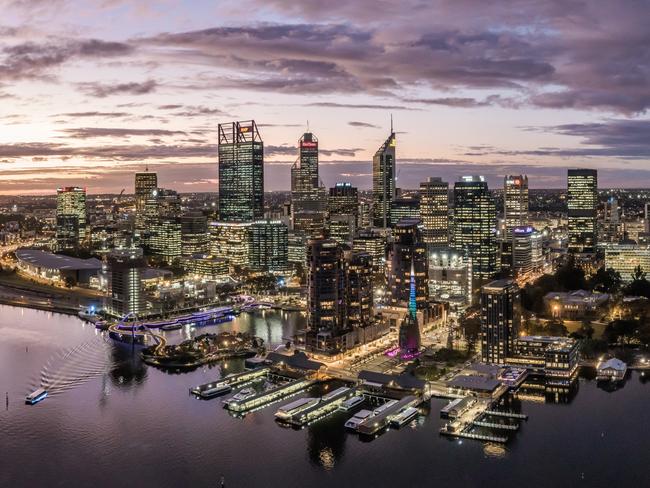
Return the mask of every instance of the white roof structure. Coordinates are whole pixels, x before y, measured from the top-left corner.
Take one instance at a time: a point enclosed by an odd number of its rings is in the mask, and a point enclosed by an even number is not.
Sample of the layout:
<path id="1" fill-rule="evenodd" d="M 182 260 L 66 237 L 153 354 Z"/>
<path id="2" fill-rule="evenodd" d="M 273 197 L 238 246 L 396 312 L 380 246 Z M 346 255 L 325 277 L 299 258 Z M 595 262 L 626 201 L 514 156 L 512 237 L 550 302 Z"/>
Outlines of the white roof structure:
<path id="1" fill-rule="evenodd" d="M 600 371 L 608 369 L 613 369 L 622 372 L 627 370 L 627 364 L 622 361 L 616 358 L 612 358 L 598 366 L 598 370 Z"/>

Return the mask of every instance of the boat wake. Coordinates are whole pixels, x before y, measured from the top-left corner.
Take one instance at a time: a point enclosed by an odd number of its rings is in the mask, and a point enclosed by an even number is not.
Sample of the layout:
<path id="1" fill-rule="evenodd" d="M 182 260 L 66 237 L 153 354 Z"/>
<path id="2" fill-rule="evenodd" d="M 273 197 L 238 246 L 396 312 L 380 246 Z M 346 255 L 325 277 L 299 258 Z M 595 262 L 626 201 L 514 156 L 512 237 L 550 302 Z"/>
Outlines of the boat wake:
<path id="1" fill-rule="evenodd" d="M 35 384 L 48 391 L 48 395 L 55 395 L 83 384 L 91 379 L 102 375 L 108 371 L 110 362 L 108 345 L 100 338 L 89 342 L 83 343 L 72 348 L 63 350 L 51 357 L 42 368 L 39 378 L 35 378 Z"/>

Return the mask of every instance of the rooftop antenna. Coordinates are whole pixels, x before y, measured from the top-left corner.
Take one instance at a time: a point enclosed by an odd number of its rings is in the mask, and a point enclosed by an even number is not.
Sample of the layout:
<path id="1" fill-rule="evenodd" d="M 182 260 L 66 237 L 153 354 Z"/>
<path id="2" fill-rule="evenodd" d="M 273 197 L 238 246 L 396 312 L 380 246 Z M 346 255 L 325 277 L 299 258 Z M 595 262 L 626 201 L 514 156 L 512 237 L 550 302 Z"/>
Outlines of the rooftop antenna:
<path id="1" fill-rule="evenodd" d="M 309 122 L 307 119 L 307 132 L 308 132 L 310 131 Z"/>
<path id="2" fill-rule="evenodd" d="M 393 128 L 393 117 L 391 112 L 390 117 L 391 133 L 392 134 L 394 133 Z"/>

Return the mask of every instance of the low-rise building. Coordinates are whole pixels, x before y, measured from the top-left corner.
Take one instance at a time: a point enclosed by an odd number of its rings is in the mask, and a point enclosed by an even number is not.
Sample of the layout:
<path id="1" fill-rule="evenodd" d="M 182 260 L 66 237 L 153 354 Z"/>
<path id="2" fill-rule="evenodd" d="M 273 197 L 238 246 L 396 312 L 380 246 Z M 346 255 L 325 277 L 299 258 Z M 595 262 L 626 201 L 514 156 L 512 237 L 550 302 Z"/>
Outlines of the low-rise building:
<path id="1" fill-rule="evenodd" d="M 70 280 L 75 284 L 88 284 L 92 278 L 97 276 L 102 269 L 102 265 L 101 261 L 95 258 L 81 259 L 64 255 L 50 253 L 45 251 L 32 249 L 18 249 L 15 253 L 18 263 L 18 269 L 29 275 L 39 278 L 63 283 Z"/>
<path id="2" fill-rule="evenodd" d="M 569 338 L 549 336 L 522 336 L 515 340 L 513 353 L 506 358 L 506 364 L 511 366 L 525 368 L 531 373 L 547 377 L 563 384 L 571 382 L 576 376 L 579 365 L 579 346 L 576 340 Z"/>
<path id="3" fill-rule="evenodd" d="M 588 291 L 584 290 L 577 290 L 569 292 L 550 292 L 544 296 L 544 302 L 548 313 L 555 318 L 578 319 L 588 316 L 596 312 L 598 308 L 606 303 L 610 298 L 608 294 Z"/>

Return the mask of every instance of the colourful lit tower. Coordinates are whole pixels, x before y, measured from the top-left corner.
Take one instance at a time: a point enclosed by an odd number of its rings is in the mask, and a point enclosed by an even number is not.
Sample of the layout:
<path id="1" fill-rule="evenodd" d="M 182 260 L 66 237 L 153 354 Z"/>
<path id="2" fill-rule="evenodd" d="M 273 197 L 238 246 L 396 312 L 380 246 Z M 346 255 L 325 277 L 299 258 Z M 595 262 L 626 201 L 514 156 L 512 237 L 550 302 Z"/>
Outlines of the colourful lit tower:
<path id="1" fill-rule="evenodd" d="M 399 345 L 401 356 L 403 359 L 411 358 L 418 353 L 421 345 L 421 339 L 417 316 L 417 300 L 415 272 L 413 260 L 411 264 L 408 311 L 400 326 L 399 333 Z"/>
<path id="2" fill-rule="evenodd" d="M 255 121 L 248 121 L 219 124 L 218 128 L 219 140 L 219 216 L 221 221 L 230 222 L 249 222 L 263 218 L 264 208 L 264 170 L 263 143 Z"/>
<path id="3" fill-rule="evenodd" d="M 379 227 L 386 228 L 390 225 L 391 219 L 390 211 L 392 202 L 395 196 L 396 186 L 395 176 L 396 138 L 393 130 L 391 118 L 391 134 L 377 151 L 373 158 L 373 189 L 372 194 L 374 218 L 373 217 L 374 226 Z"/>

